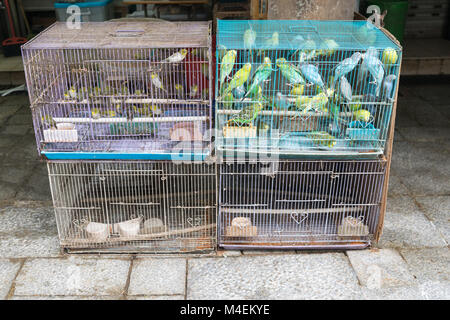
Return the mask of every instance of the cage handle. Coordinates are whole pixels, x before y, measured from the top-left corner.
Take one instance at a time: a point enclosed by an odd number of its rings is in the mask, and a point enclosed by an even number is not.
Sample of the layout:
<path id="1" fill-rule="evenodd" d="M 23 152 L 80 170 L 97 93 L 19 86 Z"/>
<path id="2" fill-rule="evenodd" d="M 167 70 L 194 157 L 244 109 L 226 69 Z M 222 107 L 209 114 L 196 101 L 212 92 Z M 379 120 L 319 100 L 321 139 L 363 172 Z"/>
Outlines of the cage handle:
<path id="1" fill-rule="evenodd" d="M 141 36 L 143 35 L 145 31 L 141 29 L 142 30 L 120 30 L 115 30 L 115 32 L 109 34 L 112 36 L 115 37 L 136 37 Z"/>

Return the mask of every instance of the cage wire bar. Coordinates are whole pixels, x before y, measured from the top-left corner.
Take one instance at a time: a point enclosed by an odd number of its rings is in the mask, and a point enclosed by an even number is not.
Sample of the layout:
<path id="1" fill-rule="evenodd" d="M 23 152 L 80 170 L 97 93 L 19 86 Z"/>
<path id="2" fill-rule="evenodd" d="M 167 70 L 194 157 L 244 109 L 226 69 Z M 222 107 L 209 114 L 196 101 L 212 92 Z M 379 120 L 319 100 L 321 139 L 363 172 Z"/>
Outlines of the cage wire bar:
<path id="1" fill-rule="evenodd" d="M 201 252 L 214 250 L 216 246 L 216 176 L 215 165 L 200 163 L 181 164 L 172 162 L 142 161 L 104 161 L 48 161 L 49 179 L 61 247 L 72 251 L 117 252 L 180 252 Z"/>
<path id="2" fill-rule="evenodd" d="M 218 246 L 229 249 L 248 248 L 283 248 L 287 249 L 310 248 L 328 249 L 339 248 L 363 248 L 369 246 L 374 238 L 380 221 L 380 209 L 387 162 L 382 160 L 334 161 L 329 160 L 313 161 L 299 161 L 286 160 L 277 162 L 246 162 L 224 163 L 218 166 L 219 201 L 218 208 Z"/>
<path id="3" fill-rule="evenodd" d="M 168 154 L 179 143 L 188 144 L 190 153 L 210 153 L 212 99 L 211 22 L 169 22 L 151 21 L 147 22 L 109 21 L 81 23 L 81 29 L 68 29 L 65 23 L 54 24 L 22 47 L 22 54 L 39 153 L 64 152 L 155 153 Z"/>
<path id="4" fill-rule="evenodd" d="M 309 21 L 305 20 L 261 21 L 240 21 L 218 20 L 216 56 L 216 144 L 217 152 L 226 155 L 226 151 L 246 150 L 250 153 L 264 152 L 288 155 L 344 157 L 375 158 L 383 153 L 393 110 L 402 56 L 401 47 L 380 29 L 365 21 Z"/>

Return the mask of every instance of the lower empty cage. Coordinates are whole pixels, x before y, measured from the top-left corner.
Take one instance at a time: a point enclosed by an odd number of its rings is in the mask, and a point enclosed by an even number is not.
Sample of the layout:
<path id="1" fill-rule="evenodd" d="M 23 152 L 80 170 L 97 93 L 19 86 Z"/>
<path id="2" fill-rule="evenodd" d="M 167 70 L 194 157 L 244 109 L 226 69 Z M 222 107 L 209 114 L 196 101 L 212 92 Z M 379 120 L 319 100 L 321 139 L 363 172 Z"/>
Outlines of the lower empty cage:
<path id="1" fill-rule="evenodd" d="M 281 161 L 268 164 L 258 163 L 224 163 L 219 165 L 219 207 L 218 236 L 219 246 L 226 248 L 355 248 L 367 247 L 376 233 L 380 217 L 382 192 L 385 176 L 386 160 L 374 161 Z"/>
<path id="2" fill-rule="evenodd" d="M 48 166 L 50 183 L 61 247 L 73 250 L 136 252 L 193 252 L 213 250 L 216 245 L 216 225 L 215 166 L 202 163 L 178 164 L 171 162 L 129 161 L 49 161 Z"/>

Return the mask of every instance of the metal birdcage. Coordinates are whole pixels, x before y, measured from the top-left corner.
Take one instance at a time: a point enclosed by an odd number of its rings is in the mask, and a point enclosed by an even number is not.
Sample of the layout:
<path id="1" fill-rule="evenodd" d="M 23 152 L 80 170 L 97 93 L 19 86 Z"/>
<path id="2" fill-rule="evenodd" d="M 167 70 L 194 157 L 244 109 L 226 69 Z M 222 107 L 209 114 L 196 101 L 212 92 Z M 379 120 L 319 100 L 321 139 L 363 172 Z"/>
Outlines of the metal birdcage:
<path id="1" fill-rule="evenodd" d="M 211 26 L 209 22 L 146 22 L 110 21 L 97 23 L 81 23 L 80 29 L 69 29 L 65 23 L 56 23 L 23 46 L 23 60 L 32 110 L 38 150 L 50 159 L 60 152 L 85 153 L 97 153 L 96 159 L 100 159 L 99 153 L 137 153 L 149 157 L 155 153 L 155 159 L 168 159 L 174 148 L 181 149 L 188 154 L 197 153 L 208 154 L 210 150 L 212 97 L 211 86 L 212 79 L 211 48 Z"/>
<path id="2" fill-rule="evenodd" d="M 308 21 L 304 20 L 266 21 L 226 21 L 218 21 L 216 81 L 216 147 L 218 153 L 236 150 L 246 150 L 250 153 L 268 152 L 283 155 L 342 156 L 374 158 L 384 152 L 397 88 L 402 54 L 401 47 L 382 30 L 365 21 Z"/>
<path id="3" fill-rule="evenodd" d="M 112 252 L 194 252 L 214 250 L 216 242 L 216 217 L 215 166 L 202 163 L 179 164 L 172 162 L 142 161 L 48 161 L 49 177 L 61 247 L 73 250 L 80 250 Z"/>
<path id="4" fill-rule="evenodd" d="M 366 248 L 376 236 L 382 219 L 380 214 L 383 188 L 387 162 L 383 160 L 334 161 L 327 160 L 315 161 L 289 161 L 264 163 L 260 162 L 224 163 L 219 165 L 218 191 L 219 195 L 218 214 L 218 243 L 221 248 L 312 248 Z"/>

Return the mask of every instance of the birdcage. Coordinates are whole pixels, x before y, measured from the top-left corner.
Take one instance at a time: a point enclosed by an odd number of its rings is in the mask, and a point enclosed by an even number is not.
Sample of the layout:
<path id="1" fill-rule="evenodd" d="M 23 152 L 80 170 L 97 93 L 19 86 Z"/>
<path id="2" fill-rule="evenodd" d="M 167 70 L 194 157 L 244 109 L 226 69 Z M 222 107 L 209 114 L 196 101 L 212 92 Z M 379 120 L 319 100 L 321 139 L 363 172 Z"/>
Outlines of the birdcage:
<path id="1" fill-rule="evenodd" d="M 179 164 L 175 162 L 143 161 L 61 161 L 48 161 L 49 178 L 61 247 L 74 251 L 82 250 L 104 252 L 196 252 L 214 250 L 216 241 L 216 217 L 215 166 L 202 163 Z"/>
<path id="2" fill-rule="evenodd" d="M 382 193 L 385 178 L 386 160 L 330 161 L 332 160 L 298 161 L 287 160 L 278 162 L 237 162 L 223 163 L 219 165 L 218 191 L 219 195 L 218 234 L 219 247 L 228 248 L 288 248 L 292 249 L 303 248 L 361 248 L 369 246 L 377 234 L 382 215 L 381 211 Z"/>
<path id="3" fill-rule="evenodd" d="M 61 159 L 61 155 L 70 152 L 70 159 L 92 158 L 92 152 L 95 159 L 116 159 L 117 154 L 138 154 L 133 159 L 170 159 L 170 154 L 177 153 L 206 155 L 210 152 L 211 122 L 211 27 L 209 22 L 133 22 L 117 21 L 81 23 L 79 29 L 69 29 L 65 23 L 56 23 L 23 46 L 23 60 L 32 110 L 38 150 L 49 159 Z"/>
<path id="4" fill-rule="evenodd" d="M 216 81 L 216 146 L 218 153 L 236 150 L 246 150 L 250 153 L 268 152 L 281 155 L 340 156 L 344 157 L 375 158 L 384 151 L 397 90 L 402 53 L 397 41 L 381 29 L 366 21 L 316 21 L 296 20 L 274 21 L 226 21 L 218 21 Z"/>

